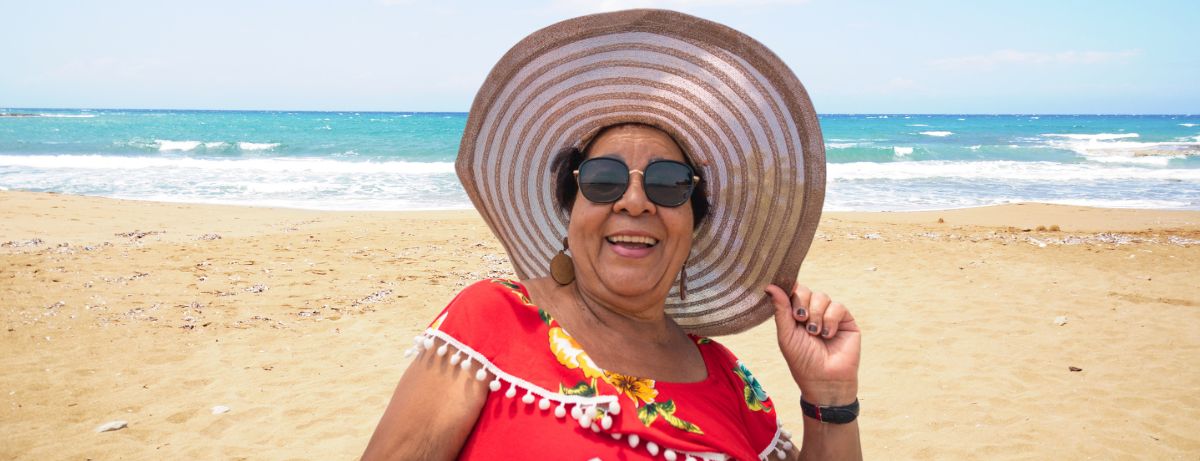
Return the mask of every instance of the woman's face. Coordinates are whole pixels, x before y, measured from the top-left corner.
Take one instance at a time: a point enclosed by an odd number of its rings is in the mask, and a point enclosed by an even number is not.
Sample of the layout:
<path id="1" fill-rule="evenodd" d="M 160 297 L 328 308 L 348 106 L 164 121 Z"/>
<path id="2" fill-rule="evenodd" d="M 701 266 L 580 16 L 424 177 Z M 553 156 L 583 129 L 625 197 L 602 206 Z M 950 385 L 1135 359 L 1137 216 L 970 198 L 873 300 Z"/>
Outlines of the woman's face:
<path id="1" fill-rule="evenodd" d="M 635 298 L 651 295 L 664 300 L 686 258 L 692 243 L 693 217 L 690 202 L 677 207 L 659 206 L 646 197 L 641 174 L 633 174 L 625 194 L 614 203 L 593 203 L 578 192 L 574 202 L 568 227 L 569 245 L 578 281 L 586 284 L 589 290 L 601 290 L 606 297 Z M 607 130 L 592 143 L 588 157 L 610 157 L 622 160 L 630 169 L 644 170 L 652 160 L 674 160 L 686 163 L 686 159 L 674 141 L 663 131 L 643 125 L 624 125 Z"/>

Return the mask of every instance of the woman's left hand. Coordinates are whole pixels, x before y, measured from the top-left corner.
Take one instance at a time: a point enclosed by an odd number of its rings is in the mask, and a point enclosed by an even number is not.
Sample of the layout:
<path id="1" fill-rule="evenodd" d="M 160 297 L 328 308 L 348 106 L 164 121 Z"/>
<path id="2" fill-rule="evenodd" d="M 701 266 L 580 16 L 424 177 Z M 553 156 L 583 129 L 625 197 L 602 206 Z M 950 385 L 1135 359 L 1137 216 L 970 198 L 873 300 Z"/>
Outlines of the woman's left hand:
<path id="1" fill-rule="evenodd" d="M 790 298 L 784 290 L 775 285 L 769 285 L 767 290 L 776 308 L 775 317 L 779 345 L 794 379 L 799 386 L 805 401 L 821 406 L 838 406 L 850 404 L 857 398 L 858 372 L 861 347 L 861 333 L 853 317 L 843 304 L 832 301 L 826 293 L 814 292 L 798 283 Z"/>

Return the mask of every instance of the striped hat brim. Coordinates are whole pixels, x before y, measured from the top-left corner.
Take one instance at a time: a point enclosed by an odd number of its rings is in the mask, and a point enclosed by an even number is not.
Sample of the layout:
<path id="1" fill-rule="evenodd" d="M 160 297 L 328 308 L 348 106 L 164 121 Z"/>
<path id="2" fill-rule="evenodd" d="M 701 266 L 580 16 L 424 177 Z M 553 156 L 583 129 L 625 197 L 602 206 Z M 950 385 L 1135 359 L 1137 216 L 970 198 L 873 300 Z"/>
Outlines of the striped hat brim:
<path id="1" fill-rule="evenodd" d="M 697 229 L 687 264 L 687 298 L 680 301 L 673 288 L 665 310 L 686 331 L 702 335 L 734 334 L 761 323 L 775 312 L 764 287 L 772 282 L 790 291 L 815 233 L 823 202 L 825 179 L 824 147 L 816 114 L 802 84 L 779 58 L 752 38 L 720 24 L 676 12 L 660 10 L 632 10 L 573 18 L 536 31 L 513 47 L 492 70 L 473 102 L 455 166 L 469 198 L 504 246 L 520 279 L 545 276 L 566 232 L 568 217 L 555 206 L 551 159 L 563 147 L 582 147 L 603 127 L 624 123 L 644 123 L 664 130 L 675 139 L 704 178 L 711 207 L 708 217 Z"/>

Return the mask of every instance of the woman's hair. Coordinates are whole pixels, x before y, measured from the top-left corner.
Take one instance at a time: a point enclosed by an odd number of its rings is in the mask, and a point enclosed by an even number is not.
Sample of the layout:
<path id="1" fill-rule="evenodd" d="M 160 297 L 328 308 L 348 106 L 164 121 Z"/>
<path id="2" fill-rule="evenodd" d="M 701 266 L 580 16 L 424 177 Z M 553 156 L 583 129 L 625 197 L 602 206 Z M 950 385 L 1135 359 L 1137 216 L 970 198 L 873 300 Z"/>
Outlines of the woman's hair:
<path id="1" fill-rule="evenodd" d="M 552 160 L 551 171 L 554 176 L 554 198 L 557 204 L 563 212 L 569 215 L 577 195 L 578 185 L 573 173 L 587 157 L 590 147 L 590 143 L 583 150 L 573 147 L 564 148 L 557 152 Z M 690 200 L 690 204 L 693 214 L 693 229 L 697 229 L 707 215 L 709 208 L 703 175 L 700 170 L 695 167 L 685 153 L 685 161 L 701 179 L 694 188 Z M 606 127 L 600 130 L 592 139 L 593 141 L 600 138 L 607 131 L 615 127 L 637 124 L 620 124 Z M 676 143 L 682 153 L 682 148 Z"/>

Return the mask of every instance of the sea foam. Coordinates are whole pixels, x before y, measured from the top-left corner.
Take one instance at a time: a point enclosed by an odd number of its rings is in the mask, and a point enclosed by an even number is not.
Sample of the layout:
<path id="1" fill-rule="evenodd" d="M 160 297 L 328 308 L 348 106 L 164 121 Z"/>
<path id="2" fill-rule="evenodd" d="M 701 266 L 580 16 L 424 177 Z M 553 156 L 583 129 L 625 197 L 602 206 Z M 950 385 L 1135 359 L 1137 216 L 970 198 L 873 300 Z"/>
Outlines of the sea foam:
<path id="1" fill-rule="evenodd" d="M 1121 167 L 1084 163 L 1071 164 L 1054 162 L 991 161 L 965 162 L 930 160 L 919 161 L 879 163 L 871 162 L 831 163 L 827 165 L 828 176 L 831 181 L 850 181 L 879 180 L 902 181 L 924 179 L 1026 181 L 1039 181 L 1068 185 L 1084 182 L 1119 180 L 1158 180 L 1200 182 L 1200 169 L 1165 169 L 1130 166 Z"/>
<path id="2" fill-rule="evenodd" d="M 1153 142 L 1123 141 L 1127 139 L 1140 138 L 1138 133 L 1101 133 L 1097 134 L 1048 134 L 1042 135 L 1052 139 L 1045 142 L 1048 146 L 1071 151 L 1091 161 L 1103 163 L 1123 163 L 1165 166 L 1173 159 L 1181 159 L 1190 156 L 1200 155 L 1200 143 L 1184 142 Z"/>
<path id="3" fill-rule="evenodd" d="M 949 131 L 923 131 L 918 134 L 935 137 L 945 137 L 954 134 L 953 132 Z"/>
<path id="4" fill-rule="evenodd" d="M 166 169 L 183 170 L 190 169 L 212 171 L 228 171 L 232 172 L 255 171 L 267 173 L 316 172 L 336 174 L 347 173 L 381 173 L 406 175 L 454 174 L 454 162 L 367 161 L 346 161 L 318 158 L 276 158 L 220 159 L 90 155 L 0 155 L 0 166 L 12 166 L 45 169 L 78 170 L 135 170 L 148 169 L 161 170 Z"/>
<path id="5" fill-rule="evenodd" d="M 280 146 L 280 143 L 266 143 L 244 142 L 238 142 L 237 144 L 239 149 L 245 151 L 249 151 L 270 150 Z"/>
<path id="6" fill-rule="evenodd" d="M 155 140 L 158 146 L 158 150 L 163 152 L 174 151 L 191 151 L 204 143 L 201 141 L 183 141 L 161 140 Z"/>

